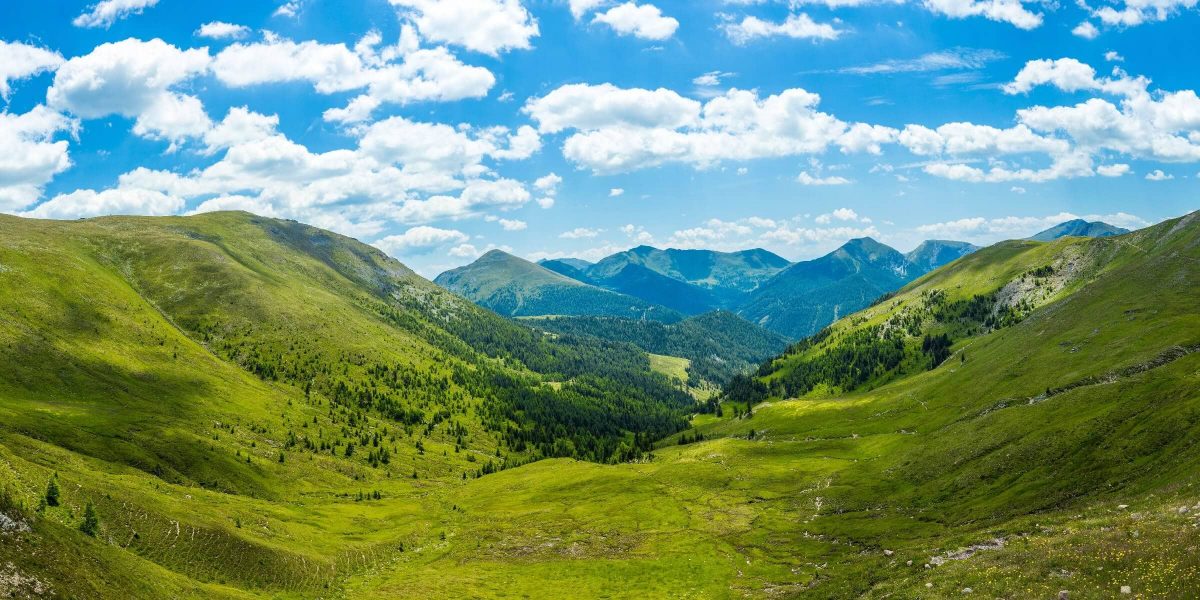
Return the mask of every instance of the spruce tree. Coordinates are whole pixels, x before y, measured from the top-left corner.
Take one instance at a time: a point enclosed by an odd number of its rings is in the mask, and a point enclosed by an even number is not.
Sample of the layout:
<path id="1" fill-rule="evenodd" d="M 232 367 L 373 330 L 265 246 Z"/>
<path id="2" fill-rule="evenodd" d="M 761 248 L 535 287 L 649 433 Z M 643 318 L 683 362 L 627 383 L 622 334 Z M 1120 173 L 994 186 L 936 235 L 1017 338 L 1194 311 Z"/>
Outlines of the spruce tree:
<path id="1" fill-rule="evenodd" d="M 57 482 L 57 476 L 55 475 L 50 479 L 46 490 L 45 499 L 47 505 L 53 507 L 58 506 L 60 502 L 59 498 L 60 494 L 59 488 Z"/>
<path id="2" fill-rule="evenodd" d="M 98 533 L 100 522 L 94 506 L 91 502 L 87 503 L 84 514 L 84 519 L 80 526 L 80 531 L 90 536 L 95 537 Z"/>

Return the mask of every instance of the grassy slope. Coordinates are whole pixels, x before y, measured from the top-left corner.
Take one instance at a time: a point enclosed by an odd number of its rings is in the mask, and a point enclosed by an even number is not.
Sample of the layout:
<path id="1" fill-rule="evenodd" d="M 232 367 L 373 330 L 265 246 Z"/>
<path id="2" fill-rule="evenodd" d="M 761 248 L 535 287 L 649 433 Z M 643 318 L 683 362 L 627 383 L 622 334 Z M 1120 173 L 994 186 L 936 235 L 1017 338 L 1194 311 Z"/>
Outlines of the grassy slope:
<path id="1" fill-rule="evenodd" d="M 964 296 L 989 291 L 1078 247 L 1090 258 L 1081 274 L 1014 327 L 957 341 L 969 359 L 844 395 L 768 401 L 747 419 L 700 417 L 695 429 L 714 439 L 681 447 L 667 440 L 652 461 L 611 466 L 555 459 L 464 482 L 455 478 L 387 479 L 364 467 L 316 457 L 277 465 L 263 448 L 274 436 L 250 433 L 244 425 L 259 420 L 278 432 L 283 421 L 321 418 L 294 389 L 254 380 L 180 336 L 154 311 L 133 312 L 77 301 L 78 311 L 99 310 L 123 335 L 98 335 L 86 326 L 106 322 L 93 314 L 32 333 L 4 319 L 4 351 L 31 348 L 52 358 L 118 355 L 125 367 L 109 376 L 127 403 L 144 393 L 145 403 L 119 412 L 89 394 L 57 362 L 5 380 L 5 417 L 31 420 L 5 432 L 0 453 L 0 483 L 15 483 L 27 504 L 57 469 L 69 508 L 53 509 L 14 544 L 0 544 L 0 559 L 56 585 L 56 591 L 88 596 L 238 596 L 238 588 L 266 596 L 504 597 L 944 597 L 969 587 L 986 597 L 1049 597 L 1066 588 L 1076 597 L 1111 597 L 1124 584 L 1143 597 L 1181 597 L 1198 572 L 1196 517 L 1176 510 L 1200 502 L 1195 477 L 1200 429 L 1200 355 L 1190 354 L 1146 371 L 1121 370 L 1151 361 L 1172 347 L 1200 343 L 1200 317 L 1195 308 L 1198 226 L 1194 217 L 1185 227 L 1169 222 L 1152 230 L 1104 240 L 1006 244 L 927 275 L 886 303 L 839 322 L 835 328 L 862 327 L 920 302 L 921 292 L 933 287 Z M 133 468 L 144 441 L 174 432 L 199 459 L 178 472 L 194 481 L 210 471 L 199 465 L 235 450 L 252 453 L 251 468 L 218 468 L 238 494 L 167 482 Z M 66 281 L 4 285 L 15 314 L 31 316 L 39 303 L 59 302 L 43 314 L 71 314 L 51 292 Z M 105 546 L 70 529 L 85 497 L 97 502 L 105 519 Z M 1000 536 L 1006 546 L 925 570 L 930 557 Z M 155 391 L 179 393 L 166 374 L 183 379 L 199 401 L 154 410 Z M 1113 382 L 1072 388 L 1031 404 L 1027 398 L 1109 373 Z M 41 441 L 28 436 L 50 422 L 64 421 L 62 435 Z M 381 488 L 383 500 L 359 502 L 336 493 Z M 5 277 L 22 272 L 12 252 L 0 251 Z M 20 381 L 30 386 L 56 380 L 53 393 L 21 393 Z M 175 341 L 188 366 L 171 369 Z M 222 419 L 239 424 L 231 435 L 210 424 Z M 144 433 L 126 448 L 118 439 L 138 430 Z M 100 289 L 104 281 L 88 281 L 75 291 Z M 220 389 L 237 395 L 225 406 Z M 63 339 L 38 339 L 60 331 Z"/>
<path id="2" fill-rule="evenodd" d="M 491 359 L 475 353 L 456 336 L 466 324 L 477 339 L 517 333 L 539 337 L 434 286 L 366 247 L 292 223 L 254 218 L 244 214 L 217 214 L 179 219 L 101 219 L 66 223 L 0 218 L 0 359 L 6 366 L 0 381 L 0 485 L 20 507 L 2 507 L 35 527 L 0 546 L 0 565 L 17 564 L 23 576 L 48 583 L 60 596 L 107 597 L 142 589 L 142 596 L 239 594 L 224 584 L 261 594 L 312 593 L 336 587 L 342 577 L 390 559 L 405 544 L 419 543 L 442 518 L 439 489 L 457 485 L 501 453 L 518 464 L 529 455 L 500 441 L 484 402 L 455 383 L 458 375 L 487 363 L 538 380 L 511 359 Z M 324 394 L 348 381 L 352 388 L 393 395 L 434 425 L 413 427 L 347 408 Z M 75 531 L 87 502 L 97 505 L 103 524 L 99 543 Z M 63 491 L 64 503 L 32 518 L 39 497 L 54 472 Z M 285 445 L 292 434 L 301 440 L 335 443 L 331 450 L 309 451 Z M 350 456 L 343 451 L 361 436 L 382 438 Z M 389 462 L 370 465 L 366 455 L 381 448 L 390 450 Z M 311 397 L 298 383 L 313 383 Z"/>

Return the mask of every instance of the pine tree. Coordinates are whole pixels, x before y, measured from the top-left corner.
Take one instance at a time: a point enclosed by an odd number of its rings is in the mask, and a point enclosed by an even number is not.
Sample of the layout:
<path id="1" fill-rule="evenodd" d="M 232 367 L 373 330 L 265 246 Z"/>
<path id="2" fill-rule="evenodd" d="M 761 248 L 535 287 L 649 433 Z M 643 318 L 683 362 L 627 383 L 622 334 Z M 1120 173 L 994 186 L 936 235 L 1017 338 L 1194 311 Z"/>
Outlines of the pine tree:
<path id="1" fill-rule="evenodd" d="M 55 474 L 49 481 L 45 496 L 46 504 L 52 507 L 59 506 L 60 500 L 59 501 L 60 493 L 57 481 L 57 475 Z"/>
<path id="2" fill-rule="evenodd" d="M 90 536 L 94 537 L 97 535 L 100 525 L 98 516 L 94 506 L 91 502 L 88 502 L 85 509 L 83 521 L 80 526 L 80 531 Z"/>

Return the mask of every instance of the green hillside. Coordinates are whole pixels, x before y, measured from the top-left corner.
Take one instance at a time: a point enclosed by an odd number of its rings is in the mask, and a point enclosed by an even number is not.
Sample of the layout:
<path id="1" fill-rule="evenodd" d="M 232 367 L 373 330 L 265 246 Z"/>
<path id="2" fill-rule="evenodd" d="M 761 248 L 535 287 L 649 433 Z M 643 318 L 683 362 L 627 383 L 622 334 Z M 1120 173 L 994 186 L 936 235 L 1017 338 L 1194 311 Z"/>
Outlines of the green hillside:
<path id="1" fill-rule="evenodd" d="M 183 218 L 104 218 L 70 223 L 0 218 L 0 360 L 5 366 L 0 382 L 0 485 L 18 521 L 32 522 L 31 546 L 0 544 L 0 564 L 13 560 L 66 596 L 102 597 L 127 588 L 151 596 L 214 592 L 198 582 L 264 590 L 317 590 L 359 557 L 382 559 L 412 530 L 380 529 L 375 519 L 418 509 L 428 481 L 463 481 L 546 456 L 571 456 L 600 461 L 630 460 L 646 449 L 651 439 L 680 429 L 695 400 L 652 369 L 644 352 L 630 345 L 561 336 L 554 340 L 494 315 L 440 289 L 367 245 L 302 225 L 235 212 Z M 70 535 L 90 502 L 103 518 L 101 562 L 88 557 L 96 542 Z M 53 477 L 63 491 L 63 505 L 38 508 L 38 496 Z M 403 502 L 354 511 L 364 494 L 407 498 Z M 174 579 L 153 575 L 164 568 L 176 573 Z M 157 590 L 133 582 L 163 581 Z M 33 547 L 35 562 L 20 554 Z M 329 522 L 320 515 L 346 514 Z"/>
<path id="2" fill-rule="evenodd" d="M 650 353 L 685 358 L 689 361 L 686 380 L 693 386 L 724 385 L 735 375 L 751 370 L 763 361 L 781 352 L 787 344 L 787 339 L 752 324 L 728 311 L 715 311 L 682 320 L 673 324 L 607 317 L 561 317 L 531 318 L 524 321 L 540 329 L 561 334 L 580 336 L 593 336 L 606 340 L 631 343 Z"/>
<path id="3" fill-rule="evenodd" d="M 492 250 L 469 265 L 442 273 L 434 280 L 437 284 L 497 313 L 508 316 L 571 315 L 600 315 L 673 321 L 682 317 L 673 310 L 641 299 L 600 288 L 565 276 L 539 265 L 516 257 L 499 250 Z"/>
<path id="4" fill-rule="evenodd" d="M 699 414 L 681 431 L 680 414 L 695 407 L 632 346 L 564 333 L 542 334 L 497 317 L 436 288 L 370 248 L 298 224 L 229 213 L 201 217 L 50 222 L 0 218 L 0 349 L 6 366 L 0 381 L 0 578 L 17 597 L 382 598 L 534 597 L 539 598 L 915 598 L 972 596 L 992 598 L 1112 597 L 1187 598 L 1200 569 L 1200 447 L 1200 316 L 1194 294 L 1200 287 L 1200 214 L 1116 237 L 1007 242 L 971 254 L 917 280 L 892 297 L 836 323 L 730 386 L 717 414 Z M 81 529 L 89 502 L 100 520 L 94 537 Z M 39 506 L 53 480 L 59 505 Z"/>

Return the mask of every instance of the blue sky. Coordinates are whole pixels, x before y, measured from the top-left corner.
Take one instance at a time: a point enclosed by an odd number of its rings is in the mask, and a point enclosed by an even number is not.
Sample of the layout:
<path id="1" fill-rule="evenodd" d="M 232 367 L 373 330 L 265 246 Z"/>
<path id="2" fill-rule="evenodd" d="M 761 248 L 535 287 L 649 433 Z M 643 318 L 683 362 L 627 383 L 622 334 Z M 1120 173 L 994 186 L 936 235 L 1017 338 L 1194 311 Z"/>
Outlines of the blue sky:
<path id="1" fill-rule="evenodd" d="M 1196 209 L 1200 160 L 1200 100 L 1196 95 L 1200 46 L 1196 0 L 1081 0 L 1075 3 L 959 0 L 719 0 L 627 2 L 596 0 L 264 0 L 260 1 L 104 0 L 99 3 L 54 1 L 0 4 L 0 211 L 48 219 L 108 214 L 179 214 L 232 208 L 301 220 L 371 242 L 430 277 L 496 246 L 530 258 L 565 256 L 595 258 L 638 244 L 730 250 L 760 246 L 794 260 L 818 256 L 852 237 L 869 235 L 905 251 L 928 237 L 987 243 L 1027 235 L 1076 215 L 1137 227 Z"/>

